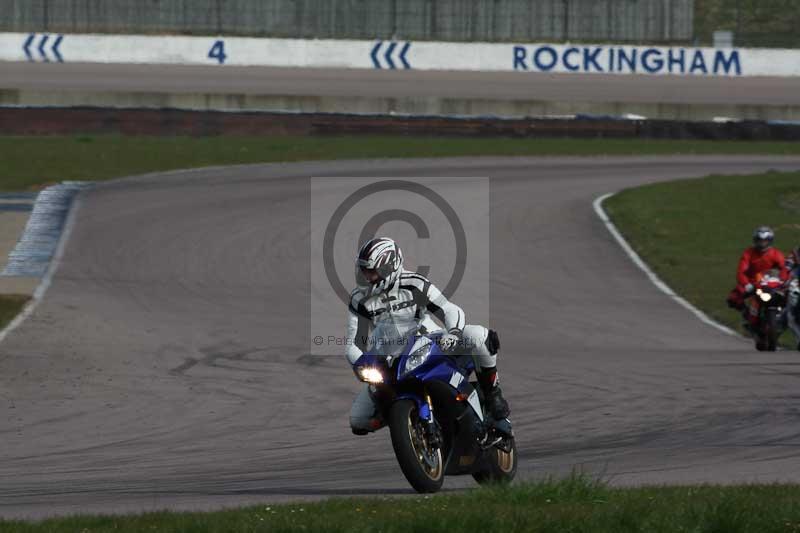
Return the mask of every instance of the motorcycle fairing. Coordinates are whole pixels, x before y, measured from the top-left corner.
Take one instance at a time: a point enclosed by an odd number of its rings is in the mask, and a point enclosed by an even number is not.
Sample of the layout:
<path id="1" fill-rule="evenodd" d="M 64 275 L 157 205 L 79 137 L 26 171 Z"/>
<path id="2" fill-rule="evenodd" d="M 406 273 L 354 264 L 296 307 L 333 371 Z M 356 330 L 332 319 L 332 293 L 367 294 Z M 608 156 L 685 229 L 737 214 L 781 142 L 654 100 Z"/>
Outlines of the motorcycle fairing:
<path id="1" fill-rule="evenodd" d="M 395 401 L 398 401 L 402 399 L 410 399 L 416 403 L 418 410 L 419 417 L 429 423 L 432 419 L 432 414 L 429 406 L 426 400 L 415 393 L 408 392 L 399 394 L 395 397 Z"/>
<path id="2" fill-rule="evenodd" d="M 408 343 L 412 346 L 400 357 L 400 363 L 398 367 L 398 380 L 413 377 L 423 382 L 437 381 L 448 383 L 451 387 L 454 396 L 462 395 L 467 398 L 468 403 L 480 421 L 485 421 L 479 396 L 468 380 L 468 375 L 475 366 L 470 357 L 465 364 L 463 372 L 457 363 L 457 359 L 444 353 L 436 343 L 432 344 L 429 357 L 424 363 L 406 374 L 401 374 L 400 370 L 404 367 L 405 359 L 417 343 Z"/>

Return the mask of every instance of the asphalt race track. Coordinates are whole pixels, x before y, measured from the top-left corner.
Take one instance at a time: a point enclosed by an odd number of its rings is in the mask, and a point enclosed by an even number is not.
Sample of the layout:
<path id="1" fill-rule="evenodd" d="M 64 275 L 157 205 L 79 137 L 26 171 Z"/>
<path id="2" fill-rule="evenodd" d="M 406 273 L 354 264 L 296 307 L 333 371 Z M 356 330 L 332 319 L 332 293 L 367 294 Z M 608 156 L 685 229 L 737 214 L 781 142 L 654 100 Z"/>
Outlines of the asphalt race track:
<path id="1" fill-rule="evenodd" d="M 528 100 L 574 102 L 605 102 L 731 105 L 800 105 L 800 80 L 796 78 L 751 77 L 629 76 L 594 74 L 559 74 L 516 72 L 461 72 L 312 69 L 162 65 L 48 64 L 4 62 L 0 88 L 41 91 L 127 92 L 200 93 L 356 97 L 430 97 L 460 99 Z"/>
<path id="2" fill-rule="evenodd" d="M 308 357 L 309 176 L 454 176 L 492 177 L 492 323 L 502 336 L 501 375 L 517 427 L 521 479 L 567 474 L 575 466 L 619 484 L 711 482 L 800 481 L 800 359 L 796 353 L 757 354 L 748 342 L 710 328 L 658 291 L 624 254 L 592 210 L 592 201 L 601 194 L 644 183 L 714 173 L 747 173 L 771 169 L 800 169 L 800 159 L 724 156 L 653 158 L 491 158 L 258 165 L 152 175 L 106 183 L 84 193 L 62 263 L 44 300 L 32 316 L 0 345 L 0 517 L 40 516 L 53 513 L 213 508 L 229 505 L 348 494 L 407 494 L 411 491 L 395 463 L 387 430 L 367 437 L 351 436 L 346 419 L 357 384 L 343 358 Z M 471 478 L 448 478 L 446 489 L 473 486 Z"/>

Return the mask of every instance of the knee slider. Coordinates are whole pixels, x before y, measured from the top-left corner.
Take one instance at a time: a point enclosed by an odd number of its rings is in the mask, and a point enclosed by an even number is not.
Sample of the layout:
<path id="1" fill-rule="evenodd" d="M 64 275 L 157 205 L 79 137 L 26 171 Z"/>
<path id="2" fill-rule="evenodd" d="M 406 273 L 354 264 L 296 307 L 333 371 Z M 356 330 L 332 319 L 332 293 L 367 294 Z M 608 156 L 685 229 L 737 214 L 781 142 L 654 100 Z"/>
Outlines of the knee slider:
<path id="1" fill-rule="evenodd" d="M 485 345 L 491 355 L 496 355 L 500 348 L 500 344 L 499 337 L 496 331 L 490 329 L 486 338 Z"/>

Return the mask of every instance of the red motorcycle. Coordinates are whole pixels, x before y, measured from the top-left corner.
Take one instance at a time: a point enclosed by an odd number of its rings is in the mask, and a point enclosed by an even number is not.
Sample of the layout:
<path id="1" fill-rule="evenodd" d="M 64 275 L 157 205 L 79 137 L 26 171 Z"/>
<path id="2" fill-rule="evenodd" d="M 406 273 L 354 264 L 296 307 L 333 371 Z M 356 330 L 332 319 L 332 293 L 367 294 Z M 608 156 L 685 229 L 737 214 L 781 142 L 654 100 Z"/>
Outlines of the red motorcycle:
<path id="1" fill-rule="evenodd" d="M 755 284 L 755 290 L 747 300 L 747 318 L 750 330 L 753 335 L 756 349 L 760 351 L 776 351 L 778 339 L 783 331 L 785 322 L 785 312 L 787 300 L 786 284 L 776 273 L 768 272 L 759 276 Z"/>

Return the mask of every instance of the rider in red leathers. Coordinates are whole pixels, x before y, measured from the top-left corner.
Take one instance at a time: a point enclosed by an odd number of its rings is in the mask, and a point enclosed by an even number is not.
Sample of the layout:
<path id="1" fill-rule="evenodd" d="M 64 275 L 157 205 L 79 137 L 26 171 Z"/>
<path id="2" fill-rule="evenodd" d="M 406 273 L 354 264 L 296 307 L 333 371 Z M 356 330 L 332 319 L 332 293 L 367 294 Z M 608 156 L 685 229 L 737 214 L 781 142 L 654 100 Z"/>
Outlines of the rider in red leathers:
<path id="1" fill-rule="evenodd" d="M 784 255 L 781 251 L 773 247 L 774 233 L 772 229 L 766 226 L 761 226 L 753 232 L 753 246 L 746 249 L 739 260 L 737 272 L 737 285 L 729 294 L 727 301 L 729 307 L 742 311 L 749 326 L 755 326 L 745 309 L 744 300 L 755 291 L 754 285 L 757 281 L 758 275 L 772 269 L 778 269 L 781 280 L 788 281 L 788 272 Z"/>

